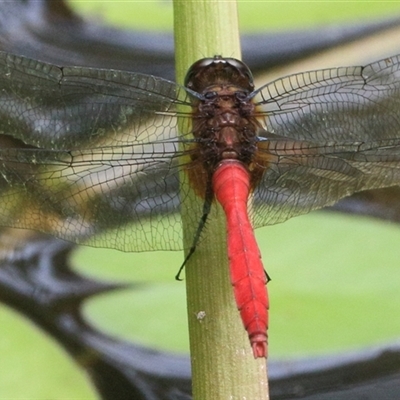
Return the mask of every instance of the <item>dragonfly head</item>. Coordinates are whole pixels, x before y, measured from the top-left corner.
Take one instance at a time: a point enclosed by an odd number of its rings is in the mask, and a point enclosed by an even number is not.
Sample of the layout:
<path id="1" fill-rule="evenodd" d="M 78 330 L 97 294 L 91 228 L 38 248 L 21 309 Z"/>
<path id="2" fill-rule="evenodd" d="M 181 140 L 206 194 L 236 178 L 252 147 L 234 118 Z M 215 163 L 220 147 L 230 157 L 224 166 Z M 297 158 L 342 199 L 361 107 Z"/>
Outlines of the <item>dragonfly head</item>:
<path id="1" fill-rule="evenodd" d="M 224 58 L 219 55 L 217 55 L 212 58 L 203 58 L 194 63 L 189 69 L 186 75 L 184 84 L 188 88 L 196 92 L 201 93 L 207 88 L 213 86 L 231 85 L 239 88 L 249 93 L 251 93 L 254 89 L 253 77 L 251 72 L 247 65 L 237 59 L 231 58 Z"/>

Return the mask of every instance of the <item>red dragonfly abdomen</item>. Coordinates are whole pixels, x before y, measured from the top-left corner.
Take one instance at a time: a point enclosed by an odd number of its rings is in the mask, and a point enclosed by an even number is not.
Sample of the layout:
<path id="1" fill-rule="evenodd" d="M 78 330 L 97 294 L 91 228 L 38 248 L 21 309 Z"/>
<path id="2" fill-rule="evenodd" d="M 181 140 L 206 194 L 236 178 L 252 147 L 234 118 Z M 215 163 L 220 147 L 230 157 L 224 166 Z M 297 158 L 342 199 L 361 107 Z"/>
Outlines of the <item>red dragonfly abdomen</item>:
<path id="1" fill-rule="evenodd" d="M 266 276 L 252 226 L 248 216 L 247 203 L 250 190 L 250 176 L 245 166 L 239 160 L 225 160 L 220 163 L 213 176 L 213 188 L 216 198 L 223 208 L 226 215 L 227 227 L 227 243 L 231 282 L 233 286 L 236 303 L 241 315 L 242 320 L 249 337 L 255 358 L 262 357 L 267 357 L 267 344 L 268 310 L 269 304 L 266 286 Z"/>

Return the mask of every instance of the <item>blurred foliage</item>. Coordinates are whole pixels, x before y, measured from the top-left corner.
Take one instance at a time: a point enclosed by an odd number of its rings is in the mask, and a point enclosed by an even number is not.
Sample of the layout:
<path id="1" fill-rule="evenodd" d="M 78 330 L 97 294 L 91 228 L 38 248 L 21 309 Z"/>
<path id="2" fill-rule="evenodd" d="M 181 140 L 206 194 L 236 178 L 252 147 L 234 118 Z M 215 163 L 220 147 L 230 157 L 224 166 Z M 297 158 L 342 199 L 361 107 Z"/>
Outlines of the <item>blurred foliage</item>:
<path id="1" fill-rule="evenodd" d="M 239 0 L 239 19 L 241 29 L 246 32 L 263 31 L 274 31 L 330 24 L 341 22 L 357 22 L 361 20 L 388 17 L 400 11 L 400 2 L 368 2 L 364 0 L 352 1 L 344 3 L 333 0 L 327 0 L 319 2 L 311 1 L 273 1 Z M 76 10 L 84 15 L 112 25 L 132 29 L 172 31 L 173 11 L 172 0 L 148 0 L 128 2 L 90 1 L 69 0 L 70 5 Z"/>

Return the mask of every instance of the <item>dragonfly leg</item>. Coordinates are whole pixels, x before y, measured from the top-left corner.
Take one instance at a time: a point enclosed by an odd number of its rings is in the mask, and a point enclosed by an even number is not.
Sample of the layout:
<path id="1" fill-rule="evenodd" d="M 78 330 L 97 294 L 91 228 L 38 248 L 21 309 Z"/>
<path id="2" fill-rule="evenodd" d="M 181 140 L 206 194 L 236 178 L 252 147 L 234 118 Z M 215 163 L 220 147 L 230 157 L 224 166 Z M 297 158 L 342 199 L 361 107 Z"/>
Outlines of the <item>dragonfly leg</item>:
<path id="1" fill-rule="evenodd" d="M 180 278 L 180 276 L 186 264 L 191 257 L 194 253 L 196 249 L 202 232 L 205 226 L 208 217 L 210 213 L 212 203 L 213 193 L 211 187 L 207 190 L 204 202 L 203 207 L 202 215 L 197 228 L 193 241 L 192 245 L 189 250 L 182 264 L 179 269 L 177 274 L 175 275 L 175 279 L 179 281 L 184 280 Z"/>
<path id="2" fill-rule="evenodd" d="M 267 283 L 271 281 L 271 278 L 265 269 L 264 270 L 264 275 L 265 273 Z"/>

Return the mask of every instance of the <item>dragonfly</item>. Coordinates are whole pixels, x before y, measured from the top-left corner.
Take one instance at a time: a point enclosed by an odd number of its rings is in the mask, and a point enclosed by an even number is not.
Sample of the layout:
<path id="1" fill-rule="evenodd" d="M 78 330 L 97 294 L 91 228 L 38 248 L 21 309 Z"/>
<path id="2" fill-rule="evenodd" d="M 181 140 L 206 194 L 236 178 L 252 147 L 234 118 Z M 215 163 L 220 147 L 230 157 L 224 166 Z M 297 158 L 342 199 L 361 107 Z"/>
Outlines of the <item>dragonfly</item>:
<path id="1" fill-rule="evenodd" d="M 393 186 L 400 184 L 400 56 L 393 56 L 364 66 L 344 67 L 304 72 L 282 78 L 255 89 L 251 72 L 242 61 L 220 56 L 202 59 L 191 65 L 183 86 L 155 76 L 129 72 L 79 67 L 61 67 L 0 51 L 0 226 L 42 231 L 71 242 L 126 251 L 175 250 L 183 248 L 181 206 L 184 202 L 190 211 L 186 217 L 192 243 L 185 248 L 189 258 L 207 230 L 207 217 L 218 202 L 226 214 L 230 276 L 237 305 L 255 357 L 267 357 L 268 299 L 266 287 L 268 276 L 264 270 L 253 229 L 272 224 L 333 204 L 344 197 L 363 190 Z M 180 185 L 180 178 L 187 181 L 187 185 Z"/>

